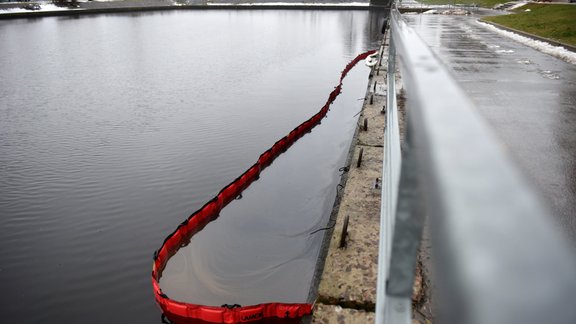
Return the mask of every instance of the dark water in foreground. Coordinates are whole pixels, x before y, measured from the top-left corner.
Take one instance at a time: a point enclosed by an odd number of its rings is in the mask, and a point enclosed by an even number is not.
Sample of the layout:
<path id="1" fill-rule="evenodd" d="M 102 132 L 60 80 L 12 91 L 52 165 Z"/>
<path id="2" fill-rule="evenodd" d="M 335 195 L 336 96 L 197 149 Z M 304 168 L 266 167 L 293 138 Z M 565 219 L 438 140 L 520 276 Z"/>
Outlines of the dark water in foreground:
<path id="1" fill-rule="evenodd" d="M 375 47 L 379 29 L 376 15 L 366 12 L 315 11 L 198 11 L 174 12 L 0 21 L 0 277 L 0 314 L 2 322 L 47 323 L 159 322 L 159 313 L 152 299 L 150 276 L 153 252 L 165 237 L 189 214 L 254 162 L 260 153 L 322 106 L 345 64 L 359 52 Z M 359 68 L 345 81 L 344 92 L 321 127 L 299 146 L 278 160 L 235 208 L 237 214 L 220 228 L 214 228 L 201 246 L 203 265 L 210 265 L 214 259 L 231 260 L 242 254 L 231 250 L 239 246 L 258 255 L 289 278 L 273 287 L 279 292 L 292 285 L 297 270 L 309 271 L 315 252 L 307 252 L 319 240 L 308 232 L 321 226 L 330 201 L 313 204 L 324 192 L 331 193 L 334 171 L 324 168 L 307 171 L 295 163 L 299 156 L 317 159 L 327 155 L 323 163 L 338 166 L 348 144 L 330 132 L 350 132 L 359 104 L 366 85 L 367 68 Z M 260 251 L 258 237 L 281 233 L 278 243 L 301 236 L 297 248 L 270 255 Z M 259 215 L 278 210 L 284 214 L 289 202 L 299 216 L 297 223 L 281 217 L 277 223 L 260 223 Z M 219 279 L 245 281 L 247 271 L 261 271 L 267 265 L 256 264 L 229 273 L 213 273 Z M 307 192 L 308 185 L 299 181 L 312 175 L 326 184 Z M 243 296 L 244 287 L 230 292 L 228 282 L 207 285 Z M 252 235 L 244 237 L 230 236 L 241 228 Z M 274 199 L 281 204 L 255 204 L 263 199 Z M 305 283 L 299 283 L 293 297 L 298 299 Z M 307 211 L 313 210 L 313 217 L 303 224 Z M 283 189 L 271 188 L 282 178 Z M 284 254 L 289 268 L 282 268 Z"/>

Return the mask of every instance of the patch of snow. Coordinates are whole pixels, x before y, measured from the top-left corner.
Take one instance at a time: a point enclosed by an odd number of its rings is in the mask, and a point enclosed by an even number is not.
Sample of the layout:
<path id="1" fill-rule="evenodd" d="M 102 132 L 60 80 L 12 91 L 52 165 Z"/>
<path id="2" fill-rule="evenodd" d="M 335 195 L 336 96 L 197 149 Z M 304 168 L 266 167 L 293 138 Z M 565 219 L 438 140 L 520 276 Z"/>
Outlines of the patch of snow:
<path id="1" fill-rule="evenodd" d="M 30 10 L 26 10 L 21 8 L 8 8 L 6 9 L 0 9 L 0 14 L 10 13 L 21 12 L 27 12 Z"/>
<path id="2" fill-rule="evenodd" d="M 521 2 L 517 3 L 508 8 L 508 10 L 513 10 L 521 7 L 527 4 L 529 2 Z"/>
<path id="3" fill-rule="evenodd" d="M 528 65 L 533 63 L 529 60 L 527 59 L 524 59 L 516 61 L 520 64 L 524 64 Z"/>
<path id="4" fill-rule="evenodd" d="M 448 9 L 453 7 L 453 5 L 429 5 L 416 2 L 408 2 L 404 1 L 398 6 L 399 8 L 414 9 L 433 8 L 444 9 Z"/>
<path id="5" fill-rule="evenodd" d="M 449 9 L 451 10 L 446 10 L 441 12 L 441 14 L 446 15 L 468 15 L 472 14 L 467 10 L 461 9 Z"/>
<path id="6" fill-rule="evenodd" d="M 467 10 L 461 9 L 452 9 L 439 11 L 435 9 L 431 9 L 424 12 L 421 14 L 430 15 L 436 14 L 447 15 L 468 15 L 471 13 Z"/>
<path id="7" fill-rule="evenodd" d="M 422 14 L 427 15 L 438 14 L 438 11 L 433 9 L 432 10 L 428 10 L 422 13 Z"/>
<path id="8" fill-rule="evenodd" d="M 560 76 L 552 71 L 548 70 L 539 70 L 540 74 L 544 77 L 553 80 L 559 80 L 560 78 Z"/>
<path id="9" fill-rule="evenodd" d="M 51 4 L 40 4 L 40 9 L 36 10 L 29 10 L 22 8 L 18 8 L 0 9 L 0 14 L 13 13 L 29 12 L 48 11 L 56 11 L 69 10 L 71 9 L 55 6 L 57 5 Z"/>
<path id="10" fill-rule="evenodd" d="M 42 4 L 41 7 L 40 11 L 53 11 L 64 10 L 68 10 L 70 9 L 66 8 L 59 7 L 53 4 Z"/>
<path id="11" fill-rule="evenodd" d="M 527 12 L 531 12 L 531 9 L 526 9 L 523 11 Z"/>
<path id="12" fill-rule="evenodd" d="M 505 30 L 496 27 L 490 24 L 485 23 L 478 21 L 476 22 L 486 28 L 496 32 L 502 35 L 513 39 L 516 41 L 536 49 L 542 52 L 559 58 L 569 63 L 576 65 L 576 53 L 567 50 L 563 47 L 559 46 L 555 46 L 543 41 L 536 40 Z"/>
<path id="13" fill-rule="evenodd" d="M 501 54 L 511 54 L 515 52 L 512 50 L 497 50 L 494 52 Z"/>

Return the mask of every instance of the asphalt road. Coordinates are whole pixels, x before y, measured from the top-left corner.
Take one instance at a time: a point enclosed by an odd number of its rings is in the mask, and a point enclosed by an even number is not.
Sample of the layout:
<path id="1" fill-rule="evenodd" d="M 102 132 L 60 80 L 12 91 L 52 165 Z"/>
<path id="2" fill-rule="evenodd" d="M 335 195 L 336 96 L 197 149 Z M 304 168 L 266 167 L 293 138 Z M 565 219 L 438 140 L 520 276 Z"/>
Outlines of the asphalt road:
<path id="1" fill-rule="evenodd" d="M 497 135 L 510 150 L 520 166 L 535 183 L 556 211 L 558 222 L 576 243 L 576 66 L 498 34 L 477 23 L 478 16 L 413 15 L 406 17 L 410 24 L 448 67 L 464 89 L 475 103 L 480 114 L 488 120 L 495 130 Z"/>

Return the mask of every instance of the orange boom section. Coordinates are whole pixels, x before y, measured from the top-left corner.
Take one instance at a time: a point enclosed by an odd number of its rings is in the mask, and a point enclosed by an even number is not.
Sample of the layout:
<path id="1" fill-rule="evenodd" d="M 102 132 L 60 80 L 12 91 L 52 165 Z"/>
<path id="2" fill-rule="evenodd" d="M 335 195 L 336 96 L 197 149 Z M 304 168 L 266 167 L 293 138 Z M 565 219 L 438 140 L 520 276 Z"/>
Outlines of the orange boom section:
<path id="1" fill-rule="evenodd" d="M 155 299 L 165 316 L 171 321 L 177 323 L 193 323 L 199 320 L 214 323 L 241 323 L 261 320 L 268 318 L 299 318 L 311 314 L 312 305 L 308 303 L 279 303 L 273 302 L 250 306 L 230 305 L 223 305 L 222 307 L 191 304 L 173 300 L 163 293 L 160 287 L 159 280 L 168 260 L 181 248 L 189 243 L 192 236 L 217 217 L 222 209 L 241 194 L 250 184 L 258 179 L 261 172 L 301 137 L 312 130 L 326 115 L 330 106 L 341 92 L 342 82 L 349 71 L 360 61 L 375 53 L 377 51 L 369 51 L 359 55 L 349 63 L 341 73 L 340 82 L 330 94 L 326 103 L 319 112 L 298 126 L 286 136 L 279 140 L 269 149 L 260 155 L 256 163 L 232 182 L 226 186 L 212 199 L 182 222 L 173 233 L 167 236 L 162 245 L 154 254 L 154 260 L 152 272 L 152 282 Z"/>

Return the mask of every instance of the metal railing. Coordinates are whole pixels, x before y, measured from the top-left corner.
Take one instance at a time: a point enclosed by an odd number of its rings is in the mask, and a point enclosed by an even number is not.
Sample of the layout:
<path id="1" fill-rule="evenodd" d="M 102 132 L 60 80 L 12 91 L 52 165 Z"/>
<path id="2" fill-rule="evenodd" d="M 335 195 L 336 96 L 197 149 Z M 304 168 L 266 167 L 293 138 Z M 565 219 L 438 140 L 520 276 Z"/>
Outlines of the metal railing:
<path id="1" fill-rule="evenodd" d="M 551 213 L 509 157 L 484 120 L 479 117 L 473 104 L 427 46 L 402 18 L 398 11 L 393 10 L 390 16 L 390 34 L 388 62 L 387 120 L 385 134 L 380 242 L 376 310 L 376 323 L 411 323 L 411 299 L 417 253 L 425 217 L 430 225 L 434 271 L 434 294 L 437 322 L 465 324 L 533 324 L 540 323 L 559 324 L 576 323 L 576 265 L 573 252 L 562 234 L 553 225 Z M 407 98 L 406 113 L 406 137 L 401 154 L 395 83 L 396 60 L 400 65 L 403 84 Z"/>

